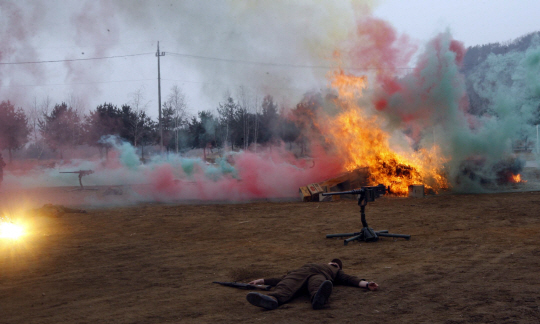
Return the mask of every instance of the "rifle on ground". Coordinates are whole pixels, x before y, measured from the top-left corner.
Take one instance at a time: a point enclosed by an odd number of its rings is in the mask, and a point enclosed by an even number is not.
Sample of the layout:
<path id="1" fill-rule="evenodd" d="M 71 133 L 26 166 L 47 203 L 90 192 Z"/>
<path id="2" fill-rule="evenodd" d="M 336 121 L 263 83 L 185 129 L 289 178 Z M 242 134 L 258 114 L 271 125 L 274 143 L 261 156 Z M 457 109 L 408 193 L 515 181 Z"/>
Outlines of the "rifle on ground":
<path id="1" fill-rule="evenodd" d="M 255 285 L 243 283 L 233 282 L 223 282 L 216 281 L 212 282 L 215 283 L 230 287 L 238 288 L 242 289 L 251 290 L 255 290 L 257 289 L 262 290 L 266 290 L 266 291 L 270 290 L 272 286 L 268 285 Z"/>

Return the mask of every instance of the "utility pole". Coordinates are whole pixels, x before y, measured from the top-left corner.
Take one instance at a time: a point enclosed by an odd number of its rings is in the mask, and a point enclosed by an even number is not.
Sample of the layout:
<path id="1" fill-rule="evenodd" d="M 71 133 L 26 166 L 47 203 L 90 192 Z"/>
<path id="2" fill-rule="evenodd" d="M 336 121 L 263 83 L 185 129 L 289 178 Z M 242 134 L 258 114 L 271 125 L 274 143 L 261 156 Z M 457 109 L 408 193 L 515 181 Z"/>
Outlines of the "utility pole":
<path id="1" fill-rule="evenodd" d="M 160 151 L 162 154 L 163 150 L 163 129 L 162 118 L 161 99 L 161 95 L 160 74 L 160 56 L 164 56 L 166 52 L 160 52 L 159 47 L 159 42 L 158 40 L 157 46 L 157 50 L 156 55 L 158 59 L 158 102 L 159 114 L 159 118 L 158 123 L 159 121 L 160 142 Z"/>

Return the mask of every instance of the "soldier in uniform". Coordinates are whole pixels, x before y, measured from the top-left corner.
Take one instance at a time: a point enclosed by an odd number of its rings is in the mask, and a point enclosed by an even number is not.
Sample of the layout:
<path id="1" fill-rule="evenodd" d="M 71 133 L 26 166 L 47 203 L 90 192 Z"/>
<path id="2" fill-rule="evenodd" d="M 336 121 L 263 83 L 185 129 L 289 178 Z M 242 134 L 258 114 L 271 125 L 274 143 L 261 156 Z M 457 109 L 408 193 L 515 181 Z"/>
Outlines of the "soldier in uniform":
<path id="1" fill-rule="evenodd" d="M 292 271 L 280 278 L 271 278 L 255 280 L 249 283 L 257 285 L 263 284 L 275 286 L 274 291 L 266 295 L 258 292 L 249 292 L 246 298 L 253 305 L 272 310 L 289 301 L 294 297 L 303 289 L 307 288 L 311 298 L 311 302 L 313 309 L 321 309 L 327 302 L 331 294 L 332 290 L 334 284 L 346 285 L 359 287 L 374 291 L 378 289 L 378 285 L 374 282 L 370 282 L 344 273 L 342 269 L 343 265 L 340 259 L 334 259 L 327 264 L 306 264 L 300 268 Z"/>

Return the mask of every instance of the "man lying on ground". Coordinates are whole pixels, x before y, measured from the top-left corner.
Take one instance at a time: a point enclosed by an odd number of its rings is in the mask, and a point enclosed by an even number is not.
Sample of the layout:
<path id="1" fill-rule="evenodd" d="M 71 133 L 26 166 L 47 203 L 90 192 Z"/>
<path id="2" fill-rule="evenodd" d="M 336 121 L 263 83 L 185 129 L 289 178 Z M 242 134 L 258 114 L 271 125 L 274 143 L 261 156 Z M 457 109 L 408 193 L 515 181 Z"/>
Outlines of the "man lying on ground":
<path id="1" fill-rule="evenodd" d="M 266 295 L 258 292 L 249 292 L 246 297 L 249 302 L 256 306 L 271 310 L 275 309 L 279 306 L 290 301 L 302 288 L 307 288 L 311 298 L 311 302 L 313 309 L 321 309 L 327 302 L 331 294 L 334 283 L 335 284 L 354 286 L 368 289 L 373 291 L 378 290 L 378 285 L 374 282 L 370 282 L 344 273 L 342 269 L 343 265 L 340 259 L 334 259 L 327 264 L 306 264 L 300 268 L 292 271 L 280 278 L 258 279 L 250 282 L 250 284 L 259 285 L 263 284 L 275 286 L 274 291 Z"/>

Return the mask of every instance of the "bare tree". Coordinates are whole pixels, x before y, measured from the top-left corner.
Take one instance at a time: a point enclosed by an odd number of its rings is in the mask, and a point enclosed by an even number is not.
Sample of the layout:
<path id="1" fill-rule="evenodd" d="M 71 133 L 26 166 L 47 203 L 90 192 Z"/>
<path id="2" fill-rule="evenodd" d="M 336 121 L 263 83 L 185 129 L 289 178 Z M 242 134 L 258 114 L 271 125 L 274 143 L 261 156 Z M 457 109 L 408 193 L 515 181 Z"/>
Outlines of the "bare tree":
<path id="1" fill-rule="evenodd" d="M 42 101 L 40 105 L 40 108 L 42 116 L 48 115 L 50 111 L 52 106 L 52 102 L 51 98 L 47 95 Z"/>
<path id="2" fill-rule="evenodd" d="M 251 103 L 250 97 L 246 89 L 243 85 L 239 87 L 238 93 L 238 97 L 237 102 L 239 103 L 240 107 L 242 121 L 244 145 L 244 150 L 248 150 L 247 149 L 249 145 L 250 125 L 250 113 L 249 115 Z"/>
<path id="3" fill-rule="evenodd" d="M 255 116 L 253 124 L 254 132 L 254 141 L 255 153 L 257 150 L 257 146 L 259 133 L 260 123 L 260 113 L 261 107 L 259 104 L 259 97 L 255 96 L 253 104 L 254 110 L 254 114 Z"/>
<path id="4" fill-rule="evenodd" d="M 78 95 L 73 92 L 70 92 L 67 97 L 66 102 L 67 106 L 72 110 L 75 115 L 75 120 L 84 120 L 84 116 L 86 112 L 86 106 L 83 99 Z M 81 142 L 82 138 L 79 138 L 84 134 L 79 130 L 74 127 L 72 129 L 72 140 L 75 144 Z"/>
<path id="5" fill-rule="evenodd" d="M 66 104 L 76 113 L 78 117 L 82 119 L 84 115 L 86 112 L 86 106 L 82 98 L 73 92 L 69 93 L 66 100 Z"/>
<path id="6" fill-rule="evenodd" d="M 234 146 L 234 143 L 231 138 L 231 134 L 233 133 L 233 125 L 235 112 L 238 108 L 238 105 L 234 101 L 228 89 L 225 93 L 225 103 L 219 103 L 217 110 L 219 118 L 220 123 L 224 130 L 223 147 L 226 149 L 230 141 L 232 150 Z"/>
<path id="7" fill-rule="evenodd" d="M 179 149 L 179 132 L 183 126 L 187 123 L 189 117 L 187 111 L 187 103 L 186 96 L 178 85 L 173 85 L 166 101 L 164 104 L 165 109 L 171 109 L 173 112 L 173 128 L 175 141 L 176 153 L 178 153 Z"/>
<path id="8" fill-rule="evenodd" d="M 144 89 L 142 87 L 130 94 L 131 99 L 130 102 L 130 107 L 132 112 L 134 116 L 130 119 L 129 124 L 129 130 L 133 139 L 135 148 L 137 147 L 139 139 L 142 138 L 144 130 L 143 124 L 141 119 L 146 118 L 146 111 L 151 101 L 147 101 L 144 94 Z"/>
<path id="9" fill-rule="evenodd" d="M 52 101 L 49 95 L 46 95 L 39 103 L 37 96 L 34 96 L 28 111 L 27 118 L 28 116 L 28 124 L 30 132 L 30 138 L 34 145 L 39 148 L 39 152 L 38 159 L 42 156 L 45 146 L 43 143 L 41 133 L 39 126 L 43 121 L 44 116 L 48 115 L 52 105 Z"/>
<path id="10" fill-rule="evenodd" d="M 28 116 L 28 125 L 30 130 L 31 136 L 30 136 L 32 141 L 37 145 L 39 133 L 39 119 L 40 121 L 42 115 L 41 112 L 39 104 L 36 96 L 34 96 L 31 104 L 29 108 L 28 109 L 27 118 Z"/>
<path id="11" fill-rule="evenodd" d="M 81 119 L 75 111 L 65 103 L 57 104 L 56 105 L 49 114 L 43 116 L 43 118 L 39 123 L 39 127 L 44 140 L 48 147 L 54 151 L 58 151 L 60 155 L 60 159 L 63 159 L 63 154 L 66 149 L 72 148 L 82 143 L 82 134 L 83 132 Z"/>
<path id="12" fill-rule="evenodd" d="M 45 146 L 43 142 L 43 138 L 40 131 L 39 125 L 43 120 L 44 116 L 48 116 L 52 103 L 51 98 L 47 95 L 40 101 L 37 96 L 33 96 L 32 100 L 28 106 L 26 115 L 28 120 L 29 138 L 30 142 L 39 150 L 38 159 L 42 156 Z"/>

